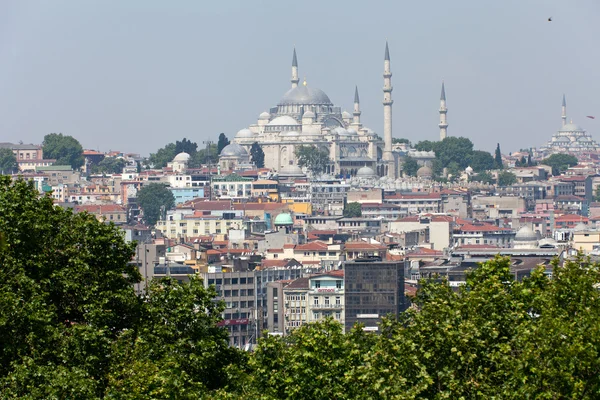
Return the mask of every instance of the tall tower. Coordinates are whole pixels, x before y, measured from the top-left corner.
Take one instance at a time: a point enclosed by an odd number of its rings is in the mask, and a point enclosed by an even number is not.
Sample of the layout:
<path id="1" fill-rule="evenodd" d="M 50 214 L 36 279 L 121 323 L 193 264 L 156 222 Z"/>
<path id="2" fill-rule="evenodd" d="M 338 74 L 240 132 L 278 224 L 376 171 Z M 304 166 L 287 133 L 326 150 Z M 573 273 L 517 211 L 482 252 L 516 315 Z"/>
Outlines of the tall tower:
<path id="1" fill-rule="evenodd" d="M 384 61 L 384 85 L 383 89 L 384 97 L 383 95 L 384 115 L 384 146 L 383 159 L 388 169 L 387 176 L 395 179 L 396 175 L 394 157 L 392 151 L 392 106 L 393 102 L 391 93 L 393 89 L 391 82 L 392 73 L 391 72 L 389 50 L 387 40 L 386 42 Z"/>
<path id="2" fill-rule="evenodd" d="M 294 88 L 298 86 L 299 79 L 298 74 L 298 66 L 296 52 L 295 48 L 294 46 L 292 65 L 292 79 L 291 77 L 292 88 Z"/>
<path id="3" fill-rule="evenodd" d="M 567 120 L 566 103 L 566 99 L 564 94 L 563 93 L 562 106 L 562 125 L 563 127 L 567 124 Z"/>
<path id="4" fill-rule="evenodd" d="M 360 124 L 360 114 L 361 116 L 360 105 L 359 96 L 357 86 L 355 88 L 354 104 L 353 117 L 353 124 Z"/>
<path id="5" fill-rule="evenodd" d="M 440 101 L 440 107 L 439 111 L 440 117 L 440 121 L 439 125 L 440 131 L 440 141 L 447 137 L 447 126 L 448 128 L 447 118 L 446 113 L 447 115 L 446 99 L 444 82 L 442 82 L 441 94 Z"/>

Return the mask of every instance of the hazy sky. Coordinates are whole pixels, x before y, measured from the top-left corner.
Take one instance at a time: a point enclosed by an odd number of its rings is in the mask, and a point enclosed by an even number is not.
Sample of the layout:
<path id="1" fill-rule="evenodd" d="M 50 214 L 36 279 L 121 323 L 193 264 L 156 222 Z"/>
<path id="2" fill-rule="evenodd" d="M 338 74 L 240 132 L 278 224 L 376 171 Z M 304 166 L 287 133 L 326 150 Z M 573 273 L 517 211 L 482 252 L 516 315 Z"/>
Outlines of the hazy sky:
<path id="1" fill-rule="evenodd" d="M 85 148 L 149 153 L 184 136 L 198 142 L 216 139 L 220 131 L 232 138 L 238 130 L 256 121 L 260 113 L 275 105 L 288 88 L 293 45 L 297 47 L 300 77 L 326 92 L 334 104 L 351 111 L 355 83 L 359 87 L 363 123 L 383 135 L 382 85 L 384 42 L 389 40 L 393 77 L 393 135 L 414 141 L 439 139 L 438 118 L 440 83 L 445 79 L 448 109 L 449 135 L 469 137 L 479 149 L 492 151 L 498 141 L 505 152 L 544 144 L 560 126 L 561 95 L 566 92 L 569 116 L 600 141 L 600 54 L 598 50 L 600 7 L 599 0 L 558 0 L 346 1 L 208 1 L 92 0 L 50 1 L 4 0 L 0 4 L 0 141 L 40 143 L 46 133 L 59 132 L 76 137 Z M 597 115 L 597 120 L 586 119 L 585 115 Z"/>

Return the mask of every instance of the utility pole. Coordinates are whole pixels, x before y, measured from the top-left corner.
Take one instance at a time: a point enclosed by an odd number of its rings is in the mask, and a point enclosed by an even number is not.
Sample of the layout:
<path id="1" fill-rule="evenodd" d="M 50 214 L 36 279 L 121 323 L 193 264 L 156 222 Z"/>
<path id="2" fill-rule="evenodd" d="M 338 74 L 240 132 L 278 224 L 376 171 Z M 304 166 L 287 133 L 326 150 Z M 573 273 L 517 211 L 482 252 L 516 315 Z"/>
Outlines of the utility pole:
<path id="1" fill-rule="evenodd" d="M 213 199 L 212 193 L 212 189 L 211 185 L 212 181 L 211 158 L 210 153 L 212 144 L 213 146 L 213 141 L 209 140 L 201 142 L 206 145 L 206 154 L 208 169 L 209 192 L 209 201 Z"/>

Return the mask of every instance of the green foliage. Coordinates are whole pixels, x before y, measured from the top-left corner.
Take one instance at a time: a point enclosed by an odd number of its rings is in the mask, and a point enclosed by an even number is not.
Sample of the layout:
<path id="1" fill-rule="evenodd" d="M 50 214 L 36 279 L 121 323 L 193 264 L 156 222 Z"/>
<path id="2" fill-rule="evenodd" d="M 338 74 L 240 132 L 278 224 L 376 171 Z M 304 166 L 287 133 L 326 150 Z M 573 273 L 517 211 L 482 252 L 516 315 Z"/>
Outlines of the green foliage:
<path id="1" fill-rule="evenodd" d="M 481 172 L 488 171 L 494 169 L 495 165 L 494 157 L 488 152 L 479 150 L 474 150 L 470 157 L 470 166 L 473 168 L 474 172 Z"/>
<path id="2" fill-rule="evenodd" d="M 515 174 L 508 171 L 501 171 L 498 175 L 498 185 L 501 186 L 509 186 L 516 183 L 517 182 L 517 178 Z"/>
<path id="3" fill-rule="evenodd" d="M 416 176 L 419 166 L 417 162 L 414 158 L 407 155 L 404 160 L 403 166 L 402 167 L 402 171 L 408 176 Z"/>
<path id="4" fill-rule="evenodd" d="M 259 168 L 264 168 L 264 159 L 265 155 L 264 152 L 258 142 L 254 142 L 251 147 L 250 152 L 251 158 L 255 165 Z"/>
<path id="5" fill-rule="evenodd" d="M 298 165 L 301 167 L 307 167 L 314 174 L 318 174 L 324 172 L 327 166 L 330 162 L 329 155 L 328 151 L 319 149 L 315 146 L 309 145 L 303 145 L 296 148 L 295 155 L 298 160 Z"/>
<path id="6" fill-rule="evenodd" d="M 218 140 L 217 147 L 217 154 L 220 154 L 224 147 L 225 147 L 230 144 L 230 142 L 226 135 L 224 133 L 220 133 Z"/>
<path id="7" fill-rule="evenodd" d="M 349 218 L 357 218 L 362 216 L 362 211 L 361 204 L 357 202 L 352 202 L 345 204 L 343 211 L 343 216 Z"/>
<path id="8" fill-rule="evenodd" d="M 415 147 L 417 151 L 434 151 L 438 160 L 440 161 L 442 168 L 448 168 L 453 161 L 458 166 L 456 170 L 463 170 L 468 166 L 471 161 L 473 153 L 473 143 L 468 138 L 460 137 L 447 137 L 440 142 L 422 141 L 417 143 Z"/>
<path id="9" fill-rule="evenodd" d="M 496 183 L 496 181 L 490 173 L 486 171 L 478 173 L 472 177 L 471 180 L 475 182 L 479 182 L 487 184 L 492 184 Z"/>
<path id="10" fill-rule="evenodd" d="M 4 174 L 9 175 L 17 171 L 18 170 L 18 166 L 16 157 L 11 149 L 7 148 L 0 148 L 0 174 Z"/>
<path id="11" fill-rule="evenodd" d="M 409 147 L 411 144 L 411 143 L 408 139 L 404 138 L 393 138 L 392 141 L 393 144 L 407 144 Z"/>
<path id="12" fill-rule="evenodd" d="M 45 136 L 42 144 L 44 157 L 47 159 L 56 159 L 55 165 L 70 165 L 73 169 L 77 169 L 84 165 L 83 149 L 80 143 L 76 139 L 71 136 L 56 133 L 52 133 Z"/>
<path id="13" fill-rule="evenodd" d="M 503 167 L 502 156 L 499 143 L 498 142 L 495 152 L 494 160 L 495 162 L 495 168 L 498 169 L 502 169 Z"/>
<path id="14" fill-rule="evenodd" d="M 122 173 L 123 169 L 126 164 L 125 160 L 121 158 L 111 157 L 106 157 L 96 165 L 91 165 L 91 174 L 117 174 Z"/>
<path id="15" fill-rule="evenodd" d="M 553 154 L 545 159 L 541 161 L 541 164 L 549 166 L 552 168 L 552 174 L 556 176 L 566 171 L 569 167 L 574 166 L 578 164 L 578 160 L 575 156 L 567 154 Z"/>
<path id="16" fill-rule="evenodd" d="M 173 194 L 164 184 L 158 183 L 152 183 L 143 186 L 137 193 L 137 201 L 139 206 L 143 211 L 144 219 L 147 224 L 154 226 L 161 216 L 161 206 L 166 211 L 174 207 L 175 201 Z"/>
<path id="17" fill-rule="evenodd" d="M 600 185 L 597 185 L 594 191 L 594 195 L 593 198 L 595 202 L 599 202 L 600 200 Z"/>
<path id="18" fill-rule="evenodd" d="M 426 140 L 416 143 L 415 148 L 418 151 L 435 151 L 438 142 L 428 141 L 430 140 Z"/>
<path id="19" fill-rule="evenodd" d="M 191 158 L 188 164 L 188 168 L 199 168 L 203 165 L 208 165 L 206 164 L 215 165 L 218 161 L 218 153 L 216 144 L 210 144 L 205 148 L 201 149 L 194 154 Z"/>
<path id="20" fill-rule="evenodd" d="M 172 161 L 174 157 L 178 154 L 175 143 L 169 143 L 164 147 L 160 149 L 155 153 L 151 153 L 147 163 L 154 168 L 158 169 L 166 167 L 168 163 Z"/>
<path id="21" fill-rule="evenodd" d="M 189 140 L 185 138 L 184 138 L 180 141 L 176 141 L 175 146 L 175 153 L 178 154 L 182 152 L 184 152 L 192 156 L 196 153 L 198 147 L 196 143 Z"/>

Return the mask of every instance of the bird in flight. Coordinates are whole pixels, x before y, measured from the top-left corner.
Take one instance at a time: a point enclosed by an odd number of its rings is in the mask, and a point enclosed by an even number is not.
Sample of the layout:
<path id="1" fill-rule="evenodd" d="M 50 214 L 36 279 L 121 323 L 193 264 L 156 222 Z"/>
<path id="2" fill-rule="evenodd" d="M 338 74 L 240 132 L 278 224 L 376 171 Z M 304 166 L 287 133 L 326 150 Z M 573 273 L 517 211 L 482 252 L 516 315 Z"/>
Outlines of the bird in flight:
<path id="1" fill-rule="evenodd" d="M 592 119 L 595 119 L 595 116 L 588 115 L 588 116 L 585 117 Z"/>
<path id="2" fill-rule="evenodd" d="M 548 22 L 551 22 L 552 21 L 552 17 L 549 17 L 548 20 Z"/>

